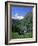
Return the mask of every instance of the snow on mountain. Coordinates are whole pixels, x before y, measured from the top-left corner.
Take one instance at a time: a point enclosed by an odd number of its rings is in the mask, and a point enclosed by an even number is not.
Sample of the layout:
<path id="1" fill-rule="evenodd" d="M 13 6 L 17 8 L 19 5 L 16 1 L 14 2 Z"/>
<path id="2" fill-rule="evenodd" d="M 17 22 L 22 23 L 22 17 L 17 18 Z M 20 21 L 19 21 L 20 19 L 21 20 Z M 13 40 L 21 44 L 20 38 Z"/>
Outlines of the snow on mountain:
<path id="1" fill-rule="evenodd" d="M 24 18 L 24 16 L 19 16 L 16 12 L 16 15 L 11 17 L 13 18 L 11 19 L 16 19 L 20 20 Z"/>

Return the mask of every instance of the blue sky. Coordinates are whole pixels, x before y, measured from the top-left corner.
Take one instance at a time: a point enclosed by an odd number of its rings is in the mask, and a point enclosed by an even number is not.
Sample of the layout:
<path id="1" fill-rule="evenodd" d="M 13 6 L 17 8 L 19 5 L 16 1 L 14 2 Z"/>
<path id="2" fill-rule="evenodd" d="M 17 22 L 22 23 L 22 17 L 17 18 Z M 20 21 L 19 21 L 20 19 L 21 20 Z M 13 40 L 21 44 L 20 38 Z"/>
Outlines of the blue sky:
<path id="1" fill-rule="evenodd" d="M 20 14 L 18 15 L 21 16 L 25 16 L 28 12 L 32 12 L 32 7 L 18 7 L 12 6 L 11 9 L 11 15 L 14 16 L 15 16 L 16 13 Z"/>

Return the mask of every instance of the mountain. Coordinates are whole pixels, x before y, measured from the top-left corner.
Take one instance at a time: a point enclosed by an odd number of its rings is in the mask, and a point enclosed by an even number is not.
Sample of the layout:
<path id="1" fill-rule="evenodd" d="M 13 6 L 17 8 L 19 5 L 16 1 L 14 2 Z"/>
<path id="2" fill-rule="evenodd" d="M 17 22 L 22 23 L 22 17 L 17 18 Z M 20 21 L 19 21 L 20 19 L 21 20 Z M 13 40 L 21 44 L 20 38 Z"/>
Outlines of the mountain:
<path id="1" fill-rule="evenodd" d="M 12 24 L 15 24 L 21 20 L 16 19 L 12 19 Z"/>
<path id="2" fill-rule="evenodd" d="M 16 13 L 15 16 L 12 17 L 12 19 L 19 20 L 23 19 L 25 17 L 23 16 L 18 15 L 18 13 Z"/>
<path id="3" fill-rule="evenodd" d="M 33 15 L 32 15 L 32 12 L 27 13 L 27 15 L 24 16 L 22 16 L 23 18 L 20 17 L 20 18 L 18 16 L 20 15 L 16 15 L 16 16 L 12 17 L 12 23 L 15 26 L 15 31 L 19 32 L 21 30 L 21 31 L 24 31 L 24 30 L 29 32 L 32 32 L 32 20 L 33 18 L 32 18 Z M 20 19 L 21 18 L 21 19 Z"/>

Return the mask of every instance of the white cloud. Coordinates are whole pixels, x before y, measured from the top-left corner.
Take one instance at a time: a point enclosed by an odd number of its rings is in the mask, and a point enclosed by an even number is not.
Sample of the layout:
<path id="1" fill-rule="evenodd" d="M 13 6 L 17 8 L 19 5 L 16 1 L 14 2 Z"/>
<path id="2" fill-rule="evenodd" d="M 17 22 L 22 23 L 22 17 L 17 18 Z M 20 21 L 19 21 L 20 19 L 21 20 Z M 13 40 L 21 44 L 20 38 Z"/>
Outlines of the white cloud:
<path id="1" fill-rule="evenodd" d="M 24 18 L 24 16 L 19 16 L 16 12 L 16 15 L 11 17 L 13 18 L 11 19 L 19 19 L 20 20 Z"/>

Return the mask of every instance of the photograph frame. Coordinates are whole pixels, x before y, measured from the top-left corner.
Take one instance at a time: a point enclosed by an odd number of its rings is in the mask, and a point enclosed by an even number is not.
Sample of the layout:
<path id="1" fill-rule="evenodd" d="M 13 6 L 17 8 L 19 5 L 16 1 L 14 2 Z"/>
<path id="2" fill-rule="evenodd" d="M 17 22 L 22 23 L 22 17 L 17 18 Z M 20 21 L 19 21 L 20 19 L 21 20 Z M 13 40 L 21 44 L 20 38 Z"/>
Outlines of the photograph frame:
<path id="1" fill-rule="evenodd" d="M 12 1 L 6 1 L 5 4 L 5 44 L 20 44 L 31 43 L 36 43 L 37 41 L 37 3 L 34 3 L 30 2 L 32 3 L 28 2 L 18 2 L 14 1 L 16 2 Z M 33 41 L 29 42 L 31 41 L 24 42 L 26 41 L 22 42 L 18 42 L 14 43 L 9 43 L 10 39 L 11 39 L 9 33 L 10 35 L 10 30 L 9 32 L 10 29 L 9 28 L 11 24 L 9 23 L 11 18 L 11 17 L 7 15 L 11 12 L 8 13 L 8 6 L 9 8 L 8 4 L 10 3 L 15 3 L 24 4 L 28 4 L 35 5 L 36 9 L 36 16 L 34 17 L 36 17 L 35 21 L 36 19 L 36 24 L 35 29 L 36 27 L 36 32 L 35 41 Z M 9 26 L 9 24 L 10 24 L 10 25 Z"/>

